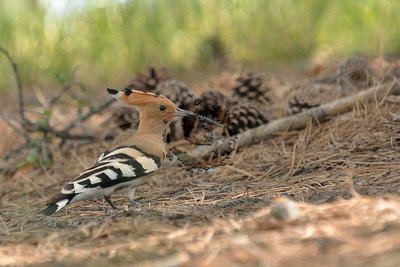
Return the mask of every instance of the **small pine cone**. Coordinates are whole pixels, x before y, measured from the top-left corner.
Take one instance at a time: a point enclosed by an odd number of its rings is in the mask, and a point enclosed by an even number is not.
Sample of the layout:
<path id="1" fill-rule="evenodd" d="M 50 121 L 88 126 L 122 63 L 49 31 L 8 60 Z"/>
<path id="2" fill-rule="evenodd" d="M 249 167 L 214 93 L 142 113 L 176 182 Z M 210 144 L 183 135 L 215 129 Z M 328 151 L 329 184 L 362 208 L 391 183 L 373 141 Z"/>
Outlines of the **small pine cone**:
<path id="1" fill-rule="evenodd" d="M 132 128 L 137 128 L 139 124 L 139 114 L 137 110 L 129 107 L 123 106 L 117 105 L 119 106 L 112 106 L 111 114 L 105 125 L 102 126 L 108 128 L 111 124 L 117 127 L 111 130 L 106 133 L 104 139 L 107 141 L 115 140 L 114 139 L 120 131 L 125 131 Z"/>
<path id="2" fill-rule="evenodd" d="M 159 83 L 165 81 L 169 80 L 171 79 L 168 74 L 166 69 L 164 68 L 157 70 L 153 67 L 150 67 L 147 74 L 140 73 L 135 75 L 125 87 L 148 92 L 153 92 L 156 88 Z"/>
<path id="3" fill-rule="evenodd" d="M 236 83 L 233 89 L 233 97 L 238 98 L 244 98 L 250 101 L 255 101 L 261 103 L 269 103 L 271 100 L 267 93 L 268 89 L 263 84 L 263 78 L 259 75 L 250 72 L 241 75 L 236 79 Z"/>
<path id="4" fill-rule="evenodd" d="M 342 90 L 351 90 L 355 88 L 360 89 L 365 89 L 374 84 L 375 76 L 367 60 L 361 57 L 351 57 L 345 61 L 339 68 L 338 75 L 339 83 Z"/>
<path id="5" fill-rule="evenodd" d="M 288 102 L 288 114 L 296 114 L 304 111 L 311 108 L 316 107 L 321 105 L 335 100 L 341 96 L 341 92 L 339 88 L 331 85 L 318 83 L 314 83 L 312 84 L 308 84 L 297 87 L 290 96 Z"/>
<path id="6" fill-rule="evenodd" d="M 133 128 L 138 126 L 139 122 L 139 116 L 138 111 L 130 107 L 128 107 L 122 106 L 124 107 L 119 107 L 119 110 L 114 112 L 115 123 L 117 127 L 124 131 L 130 128 Z"/>
<path id="7" fill-rule="evenodd" d="M 269 111 L 254 107 L 250 102 L 246 103 L 241 103 L 235 102 L 237 103 L 233 103 L 231 109 L 229 110 L 225 124 L 227 128 L 229 135 L 232 136 L 244 131 L 248 129 L 254 128 L 267 123 L 271 120 L 269 119 L 270 113 Z"/>
<path id="8" fill-rule="evenodd" d="M 160 82 L 154 90 L 153 92 L 164 96 L 171 100 L 174 103 L 180 108 L 182 108 L 188 103 L 192 102 L 193 95 L 190 92 L 186 84 L 180 81 L 179 81 L 172 79 L 171 80 Z"/>

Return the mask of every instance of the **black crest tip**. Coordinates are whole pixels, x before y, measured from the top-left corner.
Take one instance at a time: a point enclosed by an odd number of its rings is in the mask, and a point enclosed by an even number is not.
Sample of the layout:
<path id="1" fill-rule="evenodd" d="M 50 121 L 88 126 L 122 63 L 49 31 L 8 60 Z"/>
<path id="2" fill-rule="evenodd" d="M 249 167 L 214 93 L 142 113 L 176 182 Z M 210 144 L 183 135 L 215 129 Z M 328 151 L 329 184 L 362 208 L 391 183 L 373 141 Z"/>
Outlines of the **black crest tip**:
<path id="1" fill-rule="evenodd" d="M 128 96 L 132 93 L 132 89 L 130 88 L 125 88 L 124 91 L 125 95 Z"/>
<path id="2" fill-rule="evenodd" d="M 118 90 L 110 88 L 107 88 L 108 93 L 112 95 L 116 95 L 118 92 Z"/>

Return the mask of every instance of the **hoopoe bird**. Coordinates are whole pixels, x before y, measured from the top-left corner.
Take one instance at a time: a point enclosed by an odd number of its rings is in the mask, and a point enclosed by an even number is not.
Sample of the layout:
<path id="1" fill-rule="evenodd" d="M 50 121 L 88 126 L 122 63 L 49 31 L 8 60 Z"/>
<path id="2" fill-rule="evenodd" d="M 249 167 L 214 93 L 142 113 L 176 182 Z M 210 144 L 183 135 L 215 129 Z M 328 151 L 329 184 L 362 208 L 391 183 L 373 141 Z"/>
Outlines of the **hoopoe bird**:
<path id="1" fill-rule="evenodd" d="M 45 215 L 51 215 L 69 204 L 79 201 L 99 198 L 103 197 L 108 204 L 114 209 L 118 209 L 110 200 L 110 195 L 117 193 L 126 195 L 129 200 L 133 202 L 134 193 L 137 186 L 141 184 L 147 177 L 147 175 L 159 169 L 166 156 L 166 150 L 163 135 L 167 128 L 169 123 L 176 117 L 185 116 L 196 117 L 201 121 L 221 126 L 221 124 L 208 118 L 189 111 L 177 108 L 176 105 L 167 98 L 163 96 L 131 89 L 127 88 L 123 91 L 108 88 L 108 93 L 116 99 L 127 105 L 139 108 L 140 120 L 139 127 L 132 140 L 131 144 L 124 146 L 120 146 L 112 150 L 104 152 L 97 160 L 94 165 L 83 172 L 73 181 L 68 183 L 64 186 L 59 194 L 52 198 L 45 204 L 49 205 L 40 212 Z"/>

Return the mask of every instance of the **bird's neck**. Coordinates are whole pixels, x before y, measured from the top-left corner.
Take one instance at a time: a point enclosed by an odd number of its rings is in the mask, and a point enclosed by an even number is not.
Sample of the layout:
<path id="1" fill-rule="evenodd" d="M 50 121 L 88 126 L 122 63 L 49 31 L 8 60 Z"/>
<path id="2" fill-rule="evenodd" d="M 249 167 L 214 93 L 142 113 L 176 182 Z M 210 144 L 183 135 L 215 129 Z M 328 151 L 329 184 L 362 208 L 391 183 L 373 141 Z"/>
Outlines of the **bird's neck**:
<path id="1" fill-rule="evenodd" d="M 134 140 L 134 144 L 138 146 L 143 148 L 147 153 L 154 155 L 160 158 L 161 162 L 165 160 L 166 154 L 166 149 L 163 135 L 166 129 L 166 124 L 162 122 L 160 123 L 154 122 L 150 124 L 146 123 L 142 123 L 142 121 L 140 121 L 138 130 L 134 136 L 133 135 Z"/>
<path id="2" fill-rule="evenodd" d="M 164 143 L 164 139 L 163 137 L 165 130 L 166 132 L 167 124 L 161 121 L 147 121 L 146 118 L 141 118 L 140 121 L 138 129 L 136 133 L 137 136 L 151 136 L 153 140 L 154 139 L 163 143 Z"/>

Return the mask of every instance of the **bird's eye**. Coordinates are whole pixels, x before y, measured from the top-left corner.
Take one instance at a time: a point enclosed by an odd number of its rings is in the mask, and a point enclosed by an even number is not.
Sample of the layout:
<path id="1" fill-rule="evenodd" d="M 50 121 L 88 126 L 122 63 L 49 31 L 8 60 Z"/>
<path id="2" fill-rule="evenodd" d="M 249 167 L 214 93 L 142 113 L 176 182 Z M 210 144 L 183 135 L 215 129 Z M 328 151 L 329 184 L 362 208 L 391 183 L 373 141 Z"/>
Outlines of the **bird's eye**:
<path id="1" fill-rule="evenodd" d="M 164 111 L 166 108 L 166 106 L 164 105 L 160 105 L 159 108 L 160 111 Z"/>

